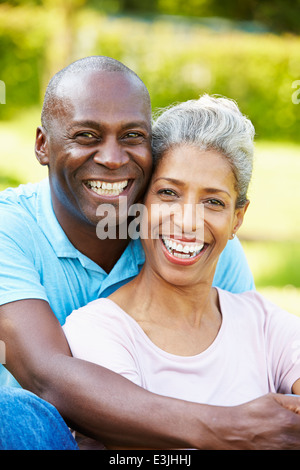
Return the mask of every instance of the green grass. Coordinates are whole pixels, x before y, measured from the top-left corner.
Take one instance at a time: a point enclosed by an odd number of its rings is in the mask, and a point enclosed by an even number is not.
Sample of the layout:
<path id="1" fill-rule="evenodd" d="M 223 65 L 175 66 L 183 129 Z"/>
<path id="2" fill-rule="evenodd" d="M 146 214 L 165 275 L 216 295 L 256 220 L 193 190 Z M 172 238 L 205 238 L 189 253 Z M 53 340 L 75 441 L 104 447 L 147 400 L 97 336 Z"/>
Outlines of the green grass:
<path id="1" fill-rule="evenodd" d="M 240 230 L 239 235 L 245 250 L 255 281 L 258 290 L 277 303 L 282 307 L 300 316 L 300 207 L 300 145 L 285 143 L 275 143 L 259 141 L 256 145 L 256 153 L 253 179 L 249 193 L 250 204 L 243 226 Z M 0 170 L 0 189 L 10 186 L 16 186 L 20 183 L 35 182 L 47 176 L 47 169 L 40 166 L 35 157 L 34 150 L 35 131 L 40 122 L 39 109 L 32 109 L 10 122 L 0 122 L 0 137 L 1 147 Z"/>
<path id="2" fill-rule="evenodd" d="M 295 241 L 286 243 L 284 242 L 265 241 L 261 242 L 248 242 L 241 240 L 257 285 L 261 287 L 266 287 L 270 286 L 279 287 L 290 285 L 300 288 L 300 243 Z"/>
<path id="3" fill-rule="evenodd" d="M 261 240 L 292 240 L 300 240 L 300 211 L 298 206 L 300 202 L 300 145 L 285 143 L 257 142 L 256 147 L 254 169 L 252 181 L 249 192 L 250 204 L 246 216 L 244 224 L 240 231 L 240 235 L 248 239 Z"/>
<path id="4" fill-rule="evenodd" d="M 40 125 L 39 109 L 34 108 L 22 114 L 12 121 L 0 121 L 0 138 L 1 146 L 0 169 L 0 190 L 8 186 L 16 186 L 20 182 L 24 183 L 29 182 L 35 182 L 47 176 L 47 169 L 39 164 L 35 158 L 34 147 L 36 127 Z"/>
<path id="5" fill-rule="evenodd" d="M 246 254 L 251 270 L 253 274 L 257 290 L 278 305 L 294 314 L 300 316 L 300 243 L 296 241 L 289 242 L 259 241 L 251 242 L 242 240 L 242 244 Z"/>

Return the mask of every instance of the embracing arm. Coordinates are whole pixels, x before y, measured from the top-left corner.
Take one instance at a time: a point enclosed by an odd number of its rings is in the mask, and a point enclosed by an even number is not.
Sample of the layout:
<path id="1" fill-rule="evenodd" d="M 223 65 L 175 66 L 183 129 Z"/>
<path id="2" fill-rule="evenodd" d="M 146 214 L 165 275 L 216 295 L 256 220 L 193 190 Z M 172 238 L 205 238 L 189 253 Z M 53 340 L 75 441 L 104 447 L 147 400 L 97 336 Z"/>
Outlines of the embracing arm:
<path id="1" fill-rule="evenodd" d="M 299 395 L 300 397 L 300 379 L 298 379 L 293 385 L 292 390 L 295 395 Z"/>
<path id="2" fill-rule="evenodd" d="M 300 417 L 286 408 L 291 407 L 295 412 L 300 403 L 296 398 L 277 395 L 268 395 L 260 399 L 238 407 L 217 407 L 190 403 L 153 394 L 135 385 L 121 376 L 99 366 L 72 357 L 62 329 L 47 303 L 40 300 L 23 300 L 0 306 L 0 323 L 1 339 L 6 344 L 6 366 L 23 387 L 32 391 L 54 405 L 72 428 L 112 446 L 117 443 L 120 447 L 168 449 L 175 448 L 224 449 L 257 449 L 300 448 Z"/>

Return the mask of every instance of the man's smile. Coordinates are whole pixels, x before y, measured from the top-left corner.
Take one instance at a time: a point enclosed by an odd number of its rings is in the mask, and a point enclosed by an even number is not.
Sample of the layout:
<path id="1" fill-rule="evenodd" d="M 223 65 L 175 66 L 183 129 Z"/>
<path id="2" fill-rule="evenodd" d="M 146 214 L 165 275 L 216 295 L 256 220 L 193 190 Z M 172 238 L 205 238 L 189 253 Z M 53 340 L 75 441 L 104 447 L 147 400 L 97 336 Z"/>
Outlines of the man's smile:
<path id="1" fill-rule="evenodd" d="M 128 185 L 129 180 L 127 180 L 112 182 L 96 180 L 87 180 L 87 181 L 83 183 L 90 189 L 96 193 L 97 194 L 103 196 L 112 196 L 110 197 L 118 196 L 123 192 Z"/>

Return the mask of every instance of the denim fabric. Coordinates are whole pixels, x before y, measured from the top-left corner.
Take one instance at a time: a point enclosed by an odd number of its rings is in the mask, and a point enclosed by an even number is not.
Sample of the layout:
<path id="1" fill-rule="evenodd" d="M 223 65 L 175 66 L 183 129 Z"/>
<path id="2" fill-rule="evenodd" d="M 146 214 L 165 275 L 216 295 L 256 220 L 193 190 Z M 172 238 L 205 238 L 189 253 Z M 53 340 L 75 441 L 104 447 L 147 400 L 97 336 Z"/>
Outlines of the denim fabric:
<path id="1" fill-rule="evenodd" d="M 19 388 L 7 387 L 0 387 L 0 450 L 77 450 L 78 446 L 69 429 L 56 409 L 50 404 L 44 401 L 32 393 Z"/>

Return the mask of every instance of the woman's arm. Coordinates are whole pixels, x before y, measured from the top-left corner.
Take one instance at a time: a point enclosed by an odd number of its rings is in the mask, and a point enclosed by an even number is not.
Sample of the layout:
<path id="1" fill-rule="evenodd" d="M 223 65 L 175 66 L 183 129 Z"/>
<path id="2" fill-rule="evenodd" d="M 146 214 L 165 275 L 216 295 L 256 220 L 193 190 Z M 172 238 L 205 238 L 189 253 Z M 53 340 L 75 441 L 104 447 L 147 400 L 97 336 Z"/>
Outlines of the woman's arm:
<path id="1" fill-rule="evenodd" d="M 6 344 L 6 365 L 22 386 L 32 391 L 54 405 L 69 425 L 87 435 L 110 445 L 118 444 L 125 447 L 162 449 L 187 448 L 210 449 L 290 449 L 300 448 L 300 416 L 286 408 L 291 405 L 287 397 L 268 395 L 260 399 L 238 407 L 218 407 L 196 404 L 152 394 L 117 374 L 94 364 L 79 360 L 72 357 L 62 329 L 47 303 L 39 300 L 23 300 L 3 305 L 0 309 L 0 338 Z M 300 400 L 294 398 L 295 405 L 300 406 Z"/>

